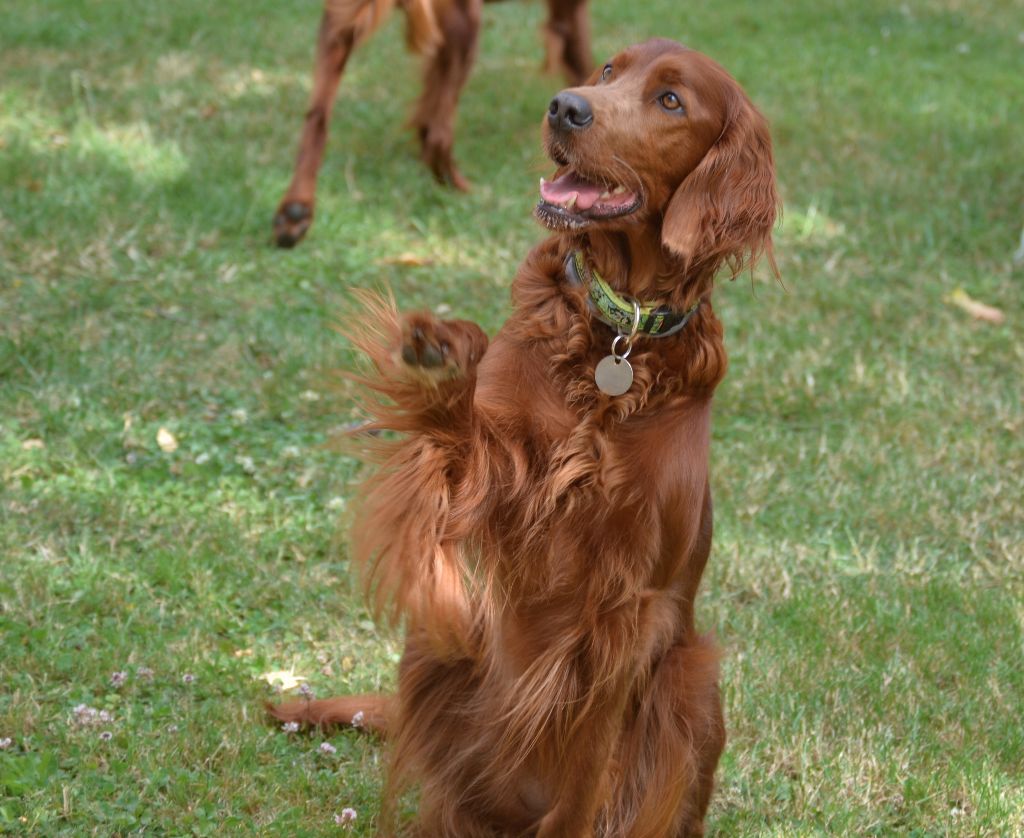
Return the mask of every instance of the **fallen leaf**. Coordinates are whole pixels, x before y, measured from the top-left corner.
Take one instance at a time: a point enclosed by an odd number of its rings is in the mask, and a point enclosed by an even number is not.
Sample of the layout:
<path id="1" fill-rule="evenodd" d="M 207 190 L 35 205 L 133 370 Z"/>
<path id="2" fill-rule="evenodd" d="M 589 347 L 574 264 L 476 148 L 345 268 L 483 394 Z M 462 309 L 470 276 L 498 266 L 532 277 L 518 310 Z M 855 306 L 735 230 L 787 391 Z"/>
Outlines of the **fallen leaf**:
<path id="1" fill-rule="evenodd" d="M 396 256 L 388 257 L 378 260 L 378 264 L 391 265 L 395 265 L 411 267 L 418 267 L 432 265 L 434 260 L 429 257 L 421 256 L 411 252 L 406 252 Z"/>
<path id="2" fill-rule="evenodd" d="M 272 686 L 279 685 L 283 691 L 295 689 L 302 683 L 308 680 L 305 676 L 296 675 L 293 670 L 281 670 L 263 673 L 258 677 Z"/>
<path id="3" fill-rule="evenodd" d="M 169 430 L 164 427 L 159 427 L 157 434 L 157 443 L 161 450 L 168 453 L 176 451 L 178 447 L 178 442 L 174 435 Z"/>
<path id="4" fill-rule="evenodd" d="M 43 440 L 38 438 L 31 438 L 23 441 L 21 445 L 23 450 L 40 450 L 45 448 L 45 444 Z"/>
<path id="5" fill-rule="evenodd" d="M 1004 313 L 999 309 L 973 299 L 963 289 L 957 288 L 945 298 L 947 302 L 960 308 L 976 319 L 983 320 L 990 323 L 997 324 L 1003 323 L 1005 319 Z"/>

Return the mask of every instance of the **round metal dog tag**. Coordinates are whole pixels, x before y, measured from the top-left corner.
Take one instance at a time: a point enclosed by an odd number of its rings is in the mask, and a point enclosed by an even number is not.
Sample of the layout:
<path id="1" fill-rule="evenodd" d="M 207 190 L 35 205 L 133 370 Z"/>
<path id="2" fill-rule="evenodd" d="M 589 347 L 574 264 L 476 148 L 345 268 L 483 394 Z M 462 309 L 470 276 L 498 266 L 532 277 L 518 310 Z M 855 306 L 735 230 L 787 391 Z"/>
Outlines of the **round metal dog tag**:
<path id="1" fill-rule="evenodd" d="M 633 373 L 630 363 L 624 358 L 619 358 L 612 354 L 602 359 L 595 369 L 595 380 L 598 387 L 602 392 L 611 396 L 621 395 L 629 390 L 633 381 Z"/>

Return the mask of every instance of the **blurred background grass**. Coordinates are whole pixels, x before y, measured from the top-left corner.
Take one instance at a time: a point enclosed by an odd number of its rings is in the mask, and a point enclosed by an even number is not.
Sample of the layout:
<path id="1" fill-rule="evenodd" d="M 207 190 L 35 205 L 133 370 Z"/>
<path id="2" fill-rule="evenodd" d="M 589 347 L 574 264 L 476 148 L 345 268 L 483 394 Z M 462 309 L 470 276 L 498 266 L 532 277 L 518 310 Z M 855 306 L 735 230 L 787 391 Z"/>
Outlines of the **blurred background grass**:
<path id="1" fill-rule="evenodd" d="M 373 627 L 352 589 L 339 525 L 357 466 L 322 446 L 352 408 L 327 371 L 352 361 L 331 325 L 355 288 L 390 283 L 403 305 L 446 306 L 494 331 L 509 311 L 507 287 L 519 260 L 544 233 L 530 220 L 538 175 L 550 174 L 537 142 L 540 117 L 560 81 L 540 74 L 540 3 L 488 6 L 479 62 L 461 103 L 456 154 L 476 190 L 466 197 L 434 187 L 403 124 L 418 91 L 418 64 L 403 53 L 397 19 L 355 56 L 343 81 L 312 234 L 292 253 L 269 247 L 269 219 L 288 178 L 309 81 L 318 2 L 143 3 L 138 0 L 16 0 L 5 8 L 0 43 L 0 744 L 0 832 L 29 835 L 333 835 L 343 806 L 359 812 L 353 834 L 372 835 L 380 785 L 380 747 L 345 732 L 330 737 L 335 754 L 263 723 L 261 673 L 294 668 L 321 694 L 388 687 L 401 641 Z M 786 215 L 775 239 L 784 283 L 743 279 L 720 287 L 716 303 L 726 327 L 732 367 L 716 401 L 713 455 L 717 532 L 699 615 L 721 640 L 730 738 L 708 824 L 714 835 L 1024 835 L 1024 671 L 1022 268 L 1011 261 L 1024 221 L 1021 103 L 1024 5 L 1018 0 L 676 2 L 593 0 L 595 57 L 653 35 L 676 38 L 717 58 L 740 80 L 771 121 Z M 974 320 L 949 300 L 958 289 L 1005 312 L 1003 325 Z M 73 711 L 80 703 L 111 714 L 107 722 Z"/>

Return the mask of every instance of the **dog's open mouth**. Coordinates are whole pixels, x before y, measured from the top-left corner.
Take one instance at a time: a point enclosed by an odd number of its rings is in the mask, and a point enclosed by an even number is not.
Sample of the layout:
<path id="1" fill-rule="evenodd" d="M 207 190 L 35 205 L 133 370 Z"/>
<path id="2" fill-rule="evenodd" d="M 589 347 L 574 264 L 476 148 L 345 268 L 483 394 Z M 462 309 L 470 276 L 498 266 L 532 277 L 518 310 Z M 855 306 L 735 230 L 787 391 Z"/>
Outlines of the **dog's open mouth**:
<path id="1" fill-rule="evenodd" d="M 638 194 L 621 185 L 604 183 L 588 179 L 571 168 L 560 170 L 552 181 L 540 178 L 540 201 L 534 211 L 541 222 L 553 229 L 579 228 L 595 221 L 617 218 L 636 212 L 641 202 Z"/>

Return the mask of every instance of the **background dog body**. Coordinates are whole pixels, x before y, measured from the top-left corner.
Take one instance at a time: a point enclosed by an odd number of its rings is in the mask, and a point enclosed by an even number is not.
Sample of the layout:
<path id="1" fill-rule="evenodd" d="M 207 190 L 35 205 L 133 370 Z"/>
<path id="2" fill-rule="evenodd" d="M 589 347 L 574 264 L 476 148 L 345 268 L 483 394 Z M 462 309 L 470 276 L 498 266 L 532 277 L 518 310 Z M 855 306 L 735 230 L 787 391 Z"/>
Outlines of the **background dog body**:
<path id="1" fill-rule="evenodd" d="M 333 102 L 345 67 L 353 50 L 374 32 L 396 5 L 406 14 L 406 38 L 409 48 L 425 58 L 424 89 L 411 121 L 420 141 L 422 158 L 439 181 L 465 191 L 469 186 L 452 159 L 454 118 L 459 97 L 476 57 L 483 0 L 325 0 L 317 41 L 312 91 L 301 135 L 292 181 L 279 205 L 273 221 L 275 242 L 282 247 L 292 247 L 304 236 L 313 220 L 317 174 L 321 165 Z M 591 63 L 586 0 L 546 0 L 550 14 L 544 29 L 547 69 L 563 71 L 573 83 L 580 83 L 591 70 Z"/>

